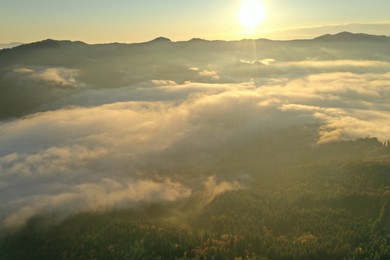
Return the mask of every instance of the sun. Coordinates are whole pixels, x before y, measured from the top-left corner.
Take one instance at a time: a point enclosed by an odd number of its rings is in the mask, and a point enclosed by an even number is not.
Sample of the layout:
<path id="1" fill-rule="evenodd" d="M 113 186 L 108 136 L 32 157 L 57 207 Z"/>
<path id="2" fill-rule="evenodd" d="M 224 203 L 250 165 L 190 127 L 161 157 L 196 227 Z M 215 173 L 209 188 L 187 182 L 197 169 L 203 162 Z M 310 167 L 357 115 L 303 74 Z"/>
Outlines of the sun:
<path id="1" fill-rule="evenodd" d="M 258 26 L 262 24 L 265 19 L 266 15 L 264 7 L 260 0 L 244 0 L 244 1 L 240 9 L 238 16 L 239 21 L 244 28 L 247 32 L 253 32 Z"/>

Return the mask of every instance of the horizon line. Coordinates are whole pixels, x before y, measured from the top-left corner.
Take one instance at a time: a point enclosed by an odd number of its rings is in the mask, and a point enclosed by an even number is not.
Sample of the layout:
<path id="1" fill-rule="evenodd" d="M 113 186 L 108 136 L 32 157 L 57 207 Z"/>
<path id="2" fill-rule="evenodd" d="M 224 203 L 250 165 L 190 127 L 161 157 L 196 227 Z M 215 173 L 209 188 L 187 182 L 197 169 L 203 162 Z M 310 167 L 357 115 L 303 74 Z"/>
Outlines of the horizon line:
<path id="1" fill-rule="evenodd" d="M 125 42 L 120 42 L 116 41 L 110 42 L 103 42 L 91 43 L 86 41 L 71 39 L 60 39 L 48 38 L 40 40 L 29 42 L 18 42 L 0 43 L 0 45 L 4 45 L 19 44 L 18 46 L 32 44 L 47 41 L 53 41 L 62 42 L 60 41 L 80 42 L 89 45 L 94 45 L 117 44 L 141 44 L 155 42 L 160 40 L 163 41 L 174 43 L 188 42 L 196 40 L 203 41 L 213 42 L 214 41 L 233 42 L 246 41 L 261 40 L 265 40 L 279 42 L 297 41 L 304 40 L 313 40 L 327 35 L 331 36 L 335 36 L 340 34 L 347 33 L 354 35 L 364 35 L 382 37 L 386 37 L 390 38 L 390 35 L 380 34 L 375 34 L 364 32 L 340 31 L 336 33 L 330 33 L 320 34 L 316 36 L 312 37 L 302 38 L 280 39 L 274 39 L 265 37 L 253 38 L 245 38 L 229 40 L 219 39 L 209 39 L 197 37 L 194 37 L 187 40 L 173 40 L 167 37 L 163 36 L 159 36 L 150 40 L 145 41 Z"/>

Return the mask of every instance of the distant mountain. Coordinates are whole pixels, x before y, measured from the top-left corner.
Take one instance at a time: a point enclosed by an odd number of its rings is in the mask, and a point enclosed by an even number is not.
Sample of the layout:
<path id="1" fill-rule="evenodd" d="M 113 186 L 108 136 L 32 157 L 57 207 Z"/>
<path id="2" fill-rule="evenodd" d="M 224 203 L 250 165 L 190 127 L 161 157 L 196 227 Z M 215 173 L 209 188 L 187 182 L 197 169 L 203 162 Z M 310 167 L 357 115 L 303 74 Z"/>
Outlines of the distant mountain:
<path id="1" fill-rule="evenodd" d="M 296 66 L 293 70 L 287 68 L 298 61 L 371 60 L 390 62 L 389 46 L 390 37 L 344 32 L 333 35 L 325 35 L 309 40 L 299 40 L 277 41 L 265 39 L 245 39 L 236 41 L 208 40 L 195 38 L 188 41 L 173 41 L 164 37 L 159 37 L 148 42 L 127 44 L 123 43 L 89 44 L 80 41 L 58 40 L 49 39 L 22 45 L 9 49 L 0 50 L 0 119 L 12 116 L 20 116 L 32 111 L 45 110 L 40 106 L 78 91 L 84 87 L 95 88 L 115 88 L 159 80 L 168 80 L 176 82 L 229 83 L 233 79 L 242 82 L 248 82 L 254 79 L 288 76 L 292 73 L 304 75 L 314 71 L 319 73 L 333 71 L 331 66 L 302 68 Z M 342 71 L 366 72 L 366 68 L 349 66 Z M 389 71 L 385 66 L 381 70 Z"/>
<path id="2" fill-rule="evenodd" d="M 151 41 L 148 42 L 150 43 L 154 43 L 158 42 L 160 43 L 167 42 L 169 42 L 167 43 L 172 42 L 169 38 L 163 37 L 159 37 Z"/>
<path id="3" fill-rule="evenodd" d="M 371 35 L 362 33 L 341 32 L 337 34 L 328 34 L 320 36 L 314 39 L 314 40 L 319 41 L 390 41 L 390 37 L 386 36 Z"/>
<path id="4" fill-rule="evenodd" d="M 17 45 L 17 49 L 49 49 L 62 47 L 69 46 L 85 46 L 89 45 L 85 43 L 80 41 L 76 41 L 64 40 L 62 41 L 50 39 L 47 39 L 42 41 L 25 44 L 18 46 Z"/>
<path id="5" fill-rule="evenodd" d="M 47 39 L 42 41 L 26 44 L 19 46 L 19 49 L 37 48 L 43 48 L 41 49 L 48 48 L 53 48 L 60 47 L 60 41 L 53 40 L 51 39 Z"/>
<path id="6" fill-rule="evenodd" d="M 14 42 L 12 43 L 0 43 L 0 49 L 14 48 L 15 47 L 23 44 L 24 43 Z"/>
<path id="7" fill-rule="evenodd" d="M 49 39 L 21 45 L 11 49 L 0 50 L 0 69 L 19 64 L 26 64 L 38 66 L 51 66 L 75 68 L 83 70 L 83 76 L 88 76 L 88 81 L 93 81 L 94 85 L 103 83 L 107 85 L 104 79 L 98 79 L 100 74 L 96 74 L 96 68 L 105 73 L 121 74 L 126 73 L 130 75 L 122 77 L 127 80 L 116 84 L 128 84 L 149 79 L 152 75 L 147 76 L 142 67 L 152 62 L 155 66 L 155 73 L 159 74 L 157 78 L 167 76 L 167 72 L 174 74 L 173 79 L 181 81 L 188 79 L 188 68 L 183 65 L 182 61 L 186 60 L 198 67 L 209 64 L 211 60 L 224 65 L 229 59 L 250 60 L 272 59 L 281 61 L 294 60 L 300 60 L 308 58 L 333 60 L 336 52 L 339 59 L 373 59 L 390 60 L 389 49 L 390 37 L 358 33 L 342 32 L 334 35 L 327 34 L 310 40 L 299 40 L 277 41 L 265 39 L 245 39 L 237 41 L 207 40 L 195 38 L 188 41 L 179 41 L 175 42 L 165 37 L 159 37 L 148 42 L 127 44 L 123 43 L 89 44 L 80 41 L 58 40 Z M 117 85 L 113 82 L 108 85 Z M 351 44 L 356 44 L 352 49 Z M 86 74 L 85 70 L 91 72 Z"/>
<path id="8" fill-rule="evenodd" d="M 193 39 L 189 40 L 189 42 L 202 42 L 207 41 L 207 40 L 199 38 L 191 38 Z"/>
<path id="9" fill-rule="evenodd" d="M 159 37 L 147 42 L 135 43 L 116 43 L 94 44 L 88 44 L 81 41 L 59 40 L 48 39 L 36 42 L 28 43 L 27 44 L 19 43 L 0 44 L 0 49 L 17 47 L 18 50 L 27 49 L 50 49 L 62 47 L 93 47 L 122 46 L 143 45 L 153 43 L 168 43 L 185 44 L 190 43 L 194 44 L 205 43 L 209 43 L 230 44 L 240 42 L 253 42 L 251 41 L 274 43 L 303 42 L 301 41 L 312 42 L 310 41 L 316 42 L 323 41 L 321 42 L 344 41 L 390 41 L 390 37 L 382 35 L 373 35 L 362 33 L 341 32 L 336 34 L 326 34 L 315 38 L 311 40 L 272 40 L 264 38 L 254 39 L 244 39 L 237 41 L 208 40 L 197 38 L 193 38 L 187 41 L 172 42 L 169 38 L 163 37 Z"/>

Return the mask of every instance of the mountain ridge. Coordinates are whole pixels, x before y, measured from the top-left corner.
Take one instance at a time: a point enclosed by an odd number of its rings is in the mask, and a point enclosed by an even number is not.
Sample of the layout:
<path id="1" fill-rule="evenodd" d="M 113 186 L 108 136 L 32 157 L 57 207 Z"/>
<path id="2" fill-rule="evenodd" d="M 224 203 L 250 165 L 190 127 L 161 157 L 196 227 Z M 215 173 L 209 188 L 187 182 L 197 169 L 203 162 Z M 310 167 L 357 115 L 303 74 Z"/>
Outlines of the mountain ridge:
<path id="1" fill-rule="evenodd" d="M 389 46 L 390 38 L 343 32 L 335 35 L 326 35 L 310 40 L 276 41 L 265 39 L 245 39 L 238 41 L 206 40 L 197 38 L 187 41 L 173 42 L 167 38 L 160 37 L 148 42 L 127 44 L 121 43 L 99 44 L 89 44 L 78 41 L 49 39 L 16 47 L 11 49 L 0 50 L 0 117 L 20 116 L 33 111 L 46 110 L 39 105 L 74 93 L 85 87 L 92 87 L 97 89 L 114 88 L 147 84 L 156 80 L 165 80 L 182 84 L 186 82 L 215 83 L 230 83 L 232 79 L 247 82 L 260 79 L 286 77 L 291 74 L 299 76 L 336 71 L 350 71 L 356 73 L 368 73 L 372 71 L 388 72 L 388 67 L 383 64 L 390 63 Z M 382 62 L 363 66 L 357 66 L 355 61 L 378 61 Z"/>
<path id="2" fill-rule="evenodd" d="M 21 42 L 11 42 L 9 43 L 0 43 L 0 50 L 3 49 L 8 49 L 16 47 L 25 44 Z"/>
<path id="3" fill-rule="evenodd" d="M 345 31 L 335 34 L 326 34 L 315 38 L 312 40 L 333 41 L 339 41 L 360 40 L 365 40 L 363 41 L 372 40 L 390 40 L 390 37 L 383 35 L 375 35 L 363 33 L 353 33 L 346 31 Z"/>
<path id="4" fill-rule="evenodd" d="M 193 38 L 189 40 L 183 41 L 172 41 L 171 39 L 161 36 L 149 41 L 144 42 L 130 43 L 122 43 L 114 42 L 95 44 L 90 44 L 82 41 L 60 40 L 51 39 L 47 39 L 40 41 L 23 44 L 13 47 L 14 48 L 24 49 L 27 48 L 54 48 L 59 47 L 62 45 L 66 45 L 91 46 L 114 45 L 112 44 L 123 45 L 133 45 L 163 43 L 171 44 L 178 43 L 194 43 L 217 42 L 235 42 L 256 41 L 279 42 L 311 41 L 322 41 L 326 42 L 333 41 L 390 41 L 390 36 L 382 35 L 378 35 L 362 33 L 353 33 L 345 31 L 340 33 L 332 34 L 326 34 L 310 39 L 277 40 L 274 40 L 266 38 L 246 39 L 236 40 L 210 40 L 199 38 Z"/>

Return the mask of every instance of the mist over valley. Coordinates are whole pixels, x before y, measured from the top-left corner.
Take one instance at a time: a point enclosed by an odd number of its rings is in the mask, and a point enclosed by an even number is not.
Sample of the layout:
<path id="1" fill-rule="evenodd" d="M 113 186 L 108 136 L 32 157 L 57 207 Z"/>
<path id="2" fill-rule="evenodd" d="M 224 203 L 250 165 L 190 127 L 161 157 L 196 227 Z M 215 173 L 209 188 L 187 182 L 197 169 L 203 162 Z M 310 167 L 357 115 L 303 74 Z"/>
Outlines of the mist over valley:
<path id="1" fill-rule="evenodd" d="M 239 257 L 253 259 L 384 259 L 390 256 L 388 244 L 390 227 L 390 147 L 390 37 L 357 33 L 342 32 L 306 40 L 275 41 L 266 39 L 246 39 L 235 41 L 210 41 L 197 38 L 187 41 L 175 41 L 162 37 L 148 42 L 128 44 L 88 44 L 80 41 L 54 40 L 49 39 L 0 50 L 0 259 L 141 259 L 234 259 Z"/>

